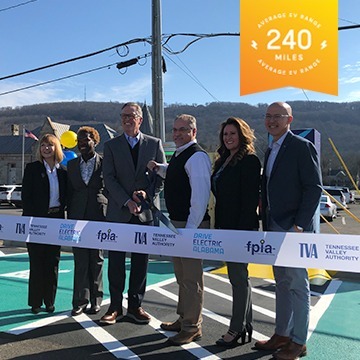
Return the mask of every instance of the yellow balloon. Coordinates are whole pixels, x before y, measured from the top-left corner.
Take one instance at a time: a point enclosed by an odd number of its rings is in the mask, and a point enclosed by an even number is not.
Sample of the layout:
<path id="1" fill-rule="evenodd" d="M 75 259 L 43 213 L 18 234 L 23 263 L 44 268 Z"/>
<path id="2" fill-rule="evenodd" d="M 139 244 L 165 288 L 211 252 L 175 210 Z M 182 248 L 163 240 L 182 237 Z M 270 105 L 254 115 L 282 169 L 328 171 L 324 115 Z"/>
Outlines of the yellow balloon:
<path id="1" fill-rule="evenodd" d="M 75 132 L 71 131 L 66 131 L 61 135 L 60 140 L 61 145 L 69 149 L 74 148 L 77 144 L 77 135 Z"/>

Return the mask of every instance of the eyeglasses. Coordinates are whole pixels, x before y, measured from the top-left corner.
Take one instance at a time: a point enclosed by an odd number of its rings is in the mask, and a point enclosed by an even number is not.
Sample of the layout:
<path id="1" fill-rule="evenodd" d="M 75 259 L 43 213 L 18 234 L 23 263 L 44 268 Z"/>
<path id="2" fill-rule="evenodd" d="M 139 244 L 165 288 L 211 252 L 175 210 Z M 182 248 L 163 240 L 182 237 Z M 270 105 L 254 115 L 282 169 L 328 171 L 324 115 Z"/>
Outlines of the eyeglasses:
<path id="1" fill-rule="evenodd" d="M 172 128 L 172 133 L 185 133 L 193 129 L 186 127 L 183 127 L 179 128 Z"/>
<path id="2" fill-rule="evenodd" d="M 265 119 L 268 120 L 274 119 L 275 120 L 279 120 L 285 117 L 289 117 L 291 115 L 275 114 L 273 115 L 269 114 L 265 114 Z"/>
<path id="3" fill-rule="evenodd" d="M 135 119 L 140 117 L 140 115 L 136 114 L 121 114 L 121 118 L 125 120 L 128 119 Z"/>

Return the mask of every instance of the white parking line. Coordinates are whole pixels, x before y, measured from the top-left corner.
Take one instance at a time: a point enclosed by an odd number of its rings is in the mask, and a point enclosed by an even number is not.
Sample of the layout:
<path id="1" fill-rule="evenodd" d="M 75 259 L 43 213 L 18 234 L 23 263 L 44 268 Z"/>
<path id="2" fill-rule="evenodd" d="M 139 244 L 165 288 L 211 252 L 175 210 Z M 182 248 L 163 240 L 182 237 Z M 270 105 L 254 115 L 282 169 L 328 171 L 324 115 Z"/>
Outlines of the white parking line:
<path id="1" fill-rule="evenodd" d="M 259 289 L 252 287 L 252 292 L 264 296 L 274 299 L 275 299 L 275 294 L 271 292 L 269 292 Z M 215 274 L 209 273 L 204 274 L 207 276 L 223 282 L 230 284 L 228 279 L 226 276 L 226 278 Z"/>
<path id="2" fill-rule="evenodd" d="M 330 305 L 335 295 L 342 283 L 342 281 L 336 280 L 332 280 L 328 286 L 326 290 L 312 310 L 310 314 L 310 321 L 309 325 L 308 340 L 316 328 L 319 321 L 326 311 Z"/>
<path id="3" fill-rule="evenodd" d="M 253 310 L 264 315 L 269 317 L 275 319 L 275 312 L 266 309 L 261 307 L 254 304 L 253 303 L 252 308 Z M 206 287 L 205 288 L 206 291 L 229 301 L 232 302 L 233 300 L 232 296 L 230 296 L 210 288 Z"/>
<path id="4" fill-rule="evenodd" d="M 230 321 L 229 319 L 215 313 L 205 308 L 203 308 L 202 314 L 208 317 L 217 322 L 224 324 L 224 325 L 228 326 L 230 325 Z M 160 288 L 154 288 L 154 290 L 176 302 L 178 301 L 178 296 L 164 289 Z M 268 337 L 256 331 L 253 331 L 253 338 L 256 340 L 266 340 L 269 338 Z"/>
<path id="5" fill-rule="evenodd" d="M 196 357 L 198 359 L 215 360 L 222 359 L 217 356 L 203 348 L 198 344 L 195 342 L 194 342 L 184 345 L 180 346 L 185 350 L 186 350 Z M 157 331 L 167 337 L 174 336 L 175 332 L 165 331 L 160 328 L 160 326 L 161 322 L 157 319 L 153 317 L 152 318 L 149 324 L 152 327 Z M 157 288 L 153 290 L 157 291 Z"/>
<path id="6" fill-rule="evenodd" d="M 106 331 L 103 327 L 99 326 L 83 313 L 83 314 L 72 318 L 75 320 L 92 336 L 102 345 L 115 357 L 119 359 L 140 359 L 140 357 L 138 356 L 122 343 Z"/>

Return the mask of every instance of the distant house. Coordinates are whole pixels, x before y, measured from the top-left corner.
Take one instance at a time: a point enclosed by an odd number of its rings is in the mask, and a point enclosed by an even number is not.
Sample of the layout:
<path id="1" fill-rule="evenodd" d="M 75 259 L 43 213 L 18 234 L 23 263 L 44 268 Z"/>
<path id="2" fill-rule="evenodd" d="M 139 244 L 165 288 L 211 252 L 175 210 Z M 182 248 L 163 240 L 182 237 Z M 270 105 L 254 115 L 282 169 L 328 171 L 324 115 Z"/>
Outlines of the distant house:
<path id="1" fill-rule="evenodd" d="M 342 170 L 337 169 L 335 170 L 329 170 L 327 175 L 323 177 L 323 183 L 327 185 L 336 186 L 347 186 L 348 184 L 348 178 L 344 171 Z"/>

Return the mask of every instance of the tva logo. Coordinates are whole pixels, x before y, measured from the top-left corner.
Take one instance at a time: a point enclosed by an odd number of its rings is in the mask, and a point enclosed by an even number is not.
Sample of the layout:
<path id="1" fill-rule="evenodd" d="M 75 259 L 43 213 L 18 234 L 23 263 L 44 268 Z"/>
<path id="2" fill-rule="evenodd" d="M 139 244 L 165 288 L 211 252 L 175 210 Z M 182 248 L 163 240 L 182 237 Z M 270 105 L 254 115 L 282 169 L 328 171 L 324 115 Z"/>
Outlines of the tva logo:
<path id="1" fill-rule="evenodd" d="M 16 223 L 16 230 L 15 230 L 17 234 L 25 234 L 26 230 L 25 225 L 24 223 Z"/>
<path id="2" fill-rule="evenodd" d="M 299 242 L 300 248 L 300 257 L 313 258 L 318 258 L 318 254 L 316 244 L 300 243 Z"/>
<path id="3" fill-rule="evenodd" d="M 111 232 L 111 229 L 109 229 L 105 232 L 102 232 L 100 229 L 97 235 L 98 240 L 102 241 L 100 242 L 109 241 L 116 241 L 117 235 L 115 233 Z"/>
<path id="4" fill-rule="evenodd" d="M 134 244 L 146 245 L 147 243 L 147 233 L 145 232 L 135 232 Z"/>
<path id="5" fill-rule="evenodd" d="M 266 245 L 264 239 L 260 239 L 260 244 L 257 244 L 253 243 L 250 241 L 247 242 L 246 247 L 248 252 L 251 252 L 252 255 L 257 254 L 272 254 L 275 249 L 269 244 Z"/>

